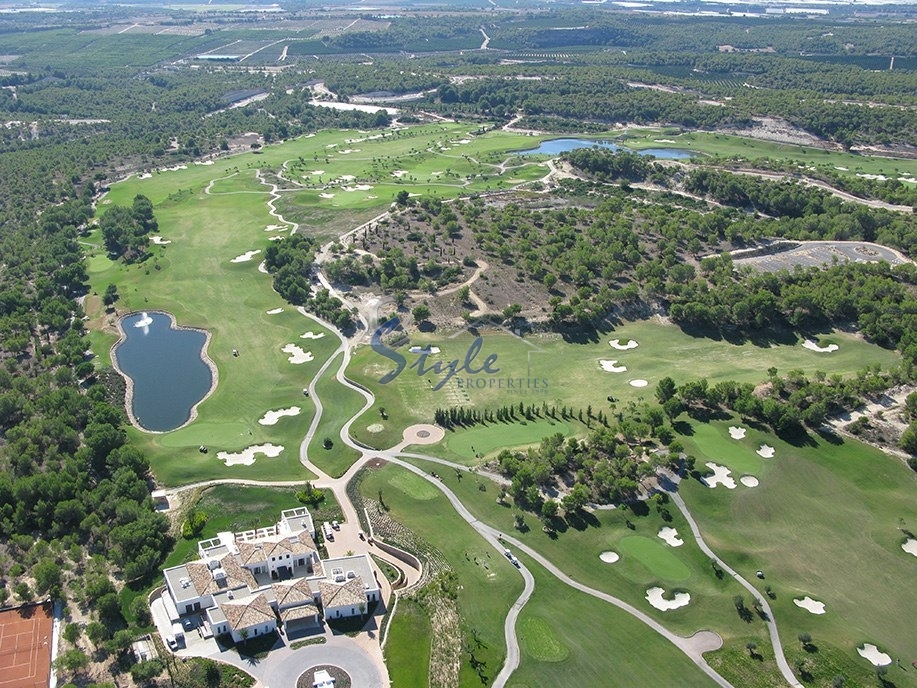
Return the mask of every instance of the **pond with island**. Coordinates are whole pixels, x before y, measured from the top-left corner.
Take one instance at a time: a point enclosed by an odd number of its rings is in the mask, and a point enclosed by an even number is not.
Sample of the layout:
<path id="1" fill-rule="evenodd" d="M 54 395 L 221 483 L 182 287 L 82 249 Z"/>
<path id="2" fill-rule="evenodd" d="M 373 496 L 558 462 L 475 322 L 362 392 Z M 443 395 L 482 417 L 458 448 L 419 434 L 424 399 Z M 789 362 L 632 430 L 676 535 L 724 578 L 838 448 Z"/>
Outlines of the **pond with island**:
<path id="1" fill-rule="evenodd" d="M 597 147 L 613 151 L 620 151 L 635 152 L 641 155 L 650 156 L 662 159 L 688 159 L 695 155 L 691 151 L 671 148 L 651 148 L 635 151 L 605 140 L 594 140 L 574 138 L 559 138 L 543 141 L 538 147 L 520 151 L 520 154 L 529 155 L 539 154 L 556 156 L 562 153 L 577 149 Z"/>
<path id="2" fill-rule="evenodd" d="M 122 337 L 113 350 L 113 359 L 117 368 L 129 381 L 128 407 L 134 422 L 144 430 L 156 432 L 166 432 L 182 426 L 191 419 L 194 408 L 207 396 L 214 382 L 213 372 L 203 356 L 208 334 L 201 330 L 177 327 L 171 315 L 159 312 L 142 312 L 124 316 L 120 322 Z"/>

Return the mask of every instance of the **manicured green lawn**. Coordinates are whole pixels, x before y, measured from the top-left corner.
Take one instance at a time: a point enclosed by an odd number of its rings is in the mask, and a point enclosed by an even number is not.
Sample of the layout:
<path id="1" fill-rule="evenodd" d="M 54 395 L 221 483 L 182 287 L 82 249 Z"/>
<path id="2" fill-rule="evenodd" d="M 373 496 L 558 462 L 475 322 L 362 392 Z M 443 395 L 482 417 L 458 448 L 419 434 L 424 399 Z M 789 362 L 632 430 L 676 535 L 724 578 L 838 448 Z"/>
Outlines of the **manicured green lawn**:
<path id="1" fill-rule="evenodd" d="M 359 458 L 360 453 L 344 444 L 340 438 L 341 427 L 364 405 L 364 398 L 356 392 L 339 384 L 335 378 L 335 372 L 340 364 L 339 355 L 316 384 L 316 392 L 323 405 L 323 413 L 315 434 L 309 446 L 309 457 L 317 467 L 334 477 L 340 477 Z M 331 439 L 333 444 L 330 449 L 323 448 L 325 437 Z"/>
<path id="2" fill-rule="evenodd" d="M 687 334 L 676 326 L 650 321 L 628 322 L 585 343 L 566 342 L 558 335 L 535 335 L 521 339 L 505 333 L 485 331 L 476 364 L 480 365 L 487 355 L 496 354 L 499 374 L 458 375 L 436 391 L 432 373 L 420 377 L 408 367 L 392 382 L 382 386 L 377 381 L 392 368 L 392 363 L 367 346 L 357 349 L 347 374 L 375 391 L 378 404 L 390 414 L 391 422 L 384 432 L 373 435 L 365 431 L 366 426 L 377 421 L 378 411 L 368 411 L 366 423 L 355 423 L 354 435 L 376 447 L 392 446 L 400 439 L 400 428 L 413 422 L 432 422 L 434 409 L 460 405 L 481 409 L 513 404 L 566 406 L 585 411 L 589 405 L 608 414 L 612 408 L 606 397 L 613 396 L 619 405 L 640 399 L 654 400 L 654 389 L 662 377 L 671 376 L 678 384 L 705 376 L 711 384 L 727 379 L 756 383 L 766 379 L 768 368 L 850 374 L 873 362 L 887 368 L 901 360 L 897 353 L 867 343 L 842 331 L 830 335 L 841 348 L 832 354 L 821 354 L 805 349 L 799 343 L 733 343 Z M 411 342 L 398 349 L 412 364 L 415 359 L 407 350 L 410 346 L 433 344 L 442 351 L 427 362 L 463 360 L 474 338 L 469 332 L 452 337 L 453 331 L 433 334 L 411 332 Z M 469 431 L 457 431 L 447 444 L 456 457 L 468 456 L 463 435 L 480 431 L 476 428 Z M 502 379 L 539 380 L 539 388 L 513 389 L 498 386 Z M 637 340 L 638 348 L 618 352 L 608 344 L 612 339 Z M 600 360 L 614 360 L 628 371 L 616 374 L 602 370 Z M 647 387 L 635 387 L 628 384 L 635 379 L 647 380 Z M 486 382 L 486 387 L 474 386 Z"/>
<path id="3" fill-rule="evenodd" d="M 515 688 L 540 688 L 544 686 L 599 686 L 611 688 L 629 688 L 637 686 L 713 686 L 713 682 L 679 650 L 632 616 L 604 602 L 570 588 L 559 581 L 525 556 L 519 556 L 535 577 L 535 591 L 516 622 L 523 659 L 507 685 Z"/>
<path id="4" fill-rule="evenodd" d="M 454 471 L 444 471 L 422 460 L 411 460 L 417 465 L 439 473 L 447 487 L 455 492 L 477 518 L 523 541 L 547 557 L 576 580 L 625 600 L 652 616 L 676 633 L 687 636 L 701 629 L 711 629 L 725 638 L 756 636 L 760 645 L 767 643 L 766 628 L 756 617 L 750 624 L 740 620 L 733 603 L 733 596 L 743 594 L 749 607 L 752 600 L 731 577 L 717 578 L 708 559 L 697 547 L 684 520 L 674 506 L 669 506 L 671 521 L 666 521 L 655 508 L 600 510 L 558 525 L 556 538 L 544 533 L 539 522 L 533 514 L 525 513 L 526 531 L 514 530 L 513 508 L 496 503 L 498 488 L 484 476 L 464 474 L 460 481 Z M 646 591 L 653 586 L 663 587 L 670 595 L 675 589 L 690 592 L 691 600 L 688 606 L 665 612 L 654 609 L 645 598 Z M 662 527 L 674 527 L 684 543 L 681 547 L 671 547 L 657 536 Z M 606 551 L 618 552 L 620 560 L 610 564 L 602 561 L 599 556 Z"/>
<path id="5" fill-rule="evenodd" d="M 769 435 L 766 441 L 777 450 L 774 457 L 763 461 L 764 469 L 758 488 L 710 489 L 692 480 L 681 489 L 711 548 L 761 589 L 770 584 L 777 597 L 771 602 L 785 646 L 813 664 L 812 673 L 829 685 L 834 666 L 862 685 L 872 685 L 872 667 L 856 653 L 855 648 L 868 641 L 902 662 L 908 671 L 892 667 L 889 677 L 898 686 L 917 686 L 917 672 L 910 669 L 915 638 L 913 618 L 917 618 L 917 600 L 908 587 L 917 570 L 917 559 L 901 550 L 906 530 L 917 531 L 917 504 L 914 500 L 917 478 L 900 460 L 846 439 L 838 445 L 815 435 L 808 446 L 796 447 Z M 721 421 L 705 427 L 693 422 L 694 434 L 681 438 L 700 463 L 707 457 L 719 461 L 719 440 L 707 441 L 719 433 L 720 437 L 732 421 Z M 792 601 L 807 595 L 826 604 L 826 614 L 816 616 L 796 606 Z M 800 633 L 810 633 L 819 653 L 804 653 L 796 639 Z M 764 582 L 754 578 L 757 568 L 766 573 Z"/>
<path id="6" fill-rule="evenodd" d="M 468 429 L 458 429 L 447 433 L 444 443 L 450 454 L 447 458 L 455 457 L 461 462 L 471 465 L 478 462 L 477 455 L 488 457 L 506 448 L 536 445 L 544 438 L 559 433 L 569 435 L 572 431 L 571 424 L 565 421 L 548 418 L 529 421 L 524 420 L 514 423 L 498 423 L 474 426 Z"/>
<path id="7" fill-rule="evenodd" d="M 803 166 L 822 167 L 849 175 L 860 173 L 881 174 L 891 177 L 905 176 L 912 177 L 917 173 L 917 161 L 905 159 L 868 156 L 797 145 L 783 144 L 729 135 L 703 132 L 651 131 L 629 130 L 623 141 L 625 146 L 639 150 L 647 148 L 682 148 L 706 154 L 727 157 L 737 156 L 748 159 L 766 158 L 791 161 Z M 665 139 L 666 143 L 659 143 L 659 139 Z M 838 166 L 847 170 L 837 170 Z"/>
<path id="8" fill-rule="evenodd" d="M 473 628 L 482 644 L 475 652 L 476 659 L 485 663 L 484 672 L 493 679 L 505 658 L 503 621 L 512 603 L 522 591 L 523 583 L 516 569 L 457 515 L 439 490 L 432 496 L 427 488 L 414 494 L 420 477 L 404 478 L 405 469 L 389 464 L 368 473 L 361 483 L 361 493 L 374 499 L 381 489 L 384 494 L 384 501 L 390 510 L 388 515 L 409 528 L 441 551 L 457 575 L 458 591 L 457 601 L 465 636 L 470 639 Z M 418 637 L 405 633 L 389 637 L 385 653 L 400 657 L 416 648 Z M 462 654 L 461 685 L 481 685 L 478 676 L 469 663 L 467 654 Z M 409 670 L 419 670 L 416 663 L 408 662 Z"/>
<path id="9" fill-rule="evenodd" d="M 391 681 L 394 685 L 413 688 L 427 688 L 429 684 L 429 667 L 433 629 L 429 617 L 420 605 L 409 599 L 400 599 L 389 627 L 385 650 L 385 659 Z"/>

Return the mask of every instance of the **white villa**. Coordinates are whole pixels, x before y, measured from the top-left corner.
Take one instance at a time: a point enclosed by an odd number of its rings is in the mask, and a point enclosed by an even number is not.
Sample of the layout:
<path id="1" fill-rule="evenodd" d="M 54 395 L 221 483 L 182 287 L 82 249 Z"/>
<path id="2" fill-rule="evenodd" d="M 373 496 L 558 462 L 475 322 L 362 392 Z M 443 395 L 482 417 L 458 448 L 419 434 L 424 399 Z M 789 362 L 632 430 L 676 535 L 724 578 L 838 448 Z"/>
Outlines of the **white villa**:
<path id="1" fill-rule="evenodd" d="M 315 529 L 310 512 L 304 506 L 283 511 L 279 522 L 273 526 L 239 533 L 223 532 L 215 538 L 198 543 L 198 560 L 164 570 L 167 594 L 162 597 L 172 623 L 180 623 L 183 617 L 200 614 L 202 631 L 207 635 L 230 634 L 235 642 L 276 631 L 279 626 L 318 625 L 321 612 L 325 619 L 349 617 L 365 613 L 370 603 L 381 599 L 381 593 L 368 554 L 321 560 L 314 541 Z"/>

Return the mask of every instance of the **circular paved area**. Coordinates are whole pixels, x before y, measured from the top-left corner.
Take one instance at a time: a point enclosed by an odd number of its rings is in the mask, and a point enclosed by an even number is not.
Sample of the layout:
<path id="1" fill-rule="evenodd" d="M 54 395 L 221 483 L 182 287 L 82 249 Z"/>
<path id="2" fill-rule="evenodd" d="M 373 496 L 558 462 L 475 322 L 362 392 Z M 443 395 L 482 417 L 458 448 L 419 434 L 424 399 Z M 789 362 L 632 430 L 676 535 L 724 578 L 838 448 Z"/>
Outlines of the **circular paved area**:
<path id="1" fill-rule="evenodd" d="M 372 659 L 352 639 L 345 637 L 333 637 L 326 644 L 308 646 L 285 654 L 268 667 L 262 679 L 262 684 L 271 688 L 286 688 L 296 686 L 301 675 L 311 668 L 332 665 L 339 667 L 349 675 L 353 686 L 364 688 L 380 688 L 384 685 L 382 678 Z"/>
<path id="2" fill-rule="evenodd" d="M 445 430 L 435 425 L 427 424 L 419 424 L 410 426 L 403 431 L 403 445 L 417 445 L 434 444 L 442 440 L 445 435 Z"/>

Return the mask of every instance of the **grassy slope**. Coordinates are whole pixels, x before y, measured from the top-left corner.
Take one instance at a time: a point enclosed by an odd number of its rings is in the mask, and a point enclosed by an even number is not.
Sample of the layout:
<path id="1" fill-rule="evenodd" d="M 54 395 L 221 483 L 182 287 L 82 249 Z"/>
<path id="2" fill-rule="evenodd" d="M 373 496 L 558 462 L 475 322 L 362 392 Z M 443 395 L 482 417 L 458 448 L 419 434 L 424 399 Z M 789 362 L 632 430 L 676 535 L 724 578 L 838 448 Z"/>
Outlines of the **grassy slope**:
<path id="1" fill-rule="evenodd" d="M 917 559 L 901 550 L 902 528 L 915 530 L 917 511 L 913 498 L 917 477 L 896 459 L 849 440 L 837 446 L 817 437 L 813 446 L 797 448 L 768 435 L 767 441 L 776 448 L 776 457 L 764 461 L 759 488 L 709 489 L 692 480 L 683 487 L 684 496 L 699 522 L 711 547 L 763 590 L 765 583 L 772 586 L 778 597 L 772 603 L 790 658 L 807 658 L 818 667 L 832 666 L 860 682 L 871 684 L 871 666 L 856 654 L 855 647 L 870 641 L 903 662 L 908 671 L 893 668 L 889 677 L 899 686 L 917 685 L 917 672 L 910 670 L 915 638 L 913 619 L 917 613 L 917 601 L 907 587 L 917 571 Z M 743 452 L 756 445 L 757 437 L 737 442 L 727 439 L 728 421 L 698 427 L 694 435 L 682 438 L 689 450 L 701 459 L 723 461 L 722 444 L 732 442 Z M 828 613 L 817 617 L 795 606 L 792 600 L 806 595 L 826 603 Z M 803 632 L 810 633 L 820 652 L 804 653 L 796 639 Z M 766 572 L 766 581 L 757 581 L 753 573 L 759 568 Z M 826 667 L 821 671 L 826 682 L 835 675 Z"/>
<path id="2" fill-rule="evenodd" d="M 340 439 L 340 431 L 345 422 L 363 406 L 364 400 L 362 396 L 350 389 L 340 385 L 335 378 L 335 373 L 341 362 L 337 359 L 321 378 L 316 386 L 316 392 L 323 404 L 323 412 L 321 420 L 309 448 L 309 456 L 318 468 L 335 477 L 343 475 L 347 470 L 360 456 L 359 452 L 345 445 Z M 332 439 L 333 444 L 331 449 L 324 449 L 323 442 L 326 437 Z"/>
<path id="3" fill-rule="evenodd" d="M 656 383 L 664 376 L 671 376 L 678 383 L 707 376 L 711 384 L 728 379 L 757 383 L 766 377 L 766 370 L 772 366 L 782 371 L 797 368 L 807 372 L 852 373 L 868 362 L 890 366 L 899 360 L 899 355 L 840 332 L 831 335 L 841 349 L 828 355 L 805 350 L 800 344 L 752 343 L 737 344 L 688 335 L 678 327 L 650 321 L 628 322 L 587 343 L 569 343 L 556 336 L 534 336 L 523 340 L 504 333 L 484 333 L 483 347 L 475 362 L 478 367 L 488 354 L 497 353 L 498 375 L 481 374 L 478 378 L 534 378 L 547 381 L 547 389 L 531 389 L 524 395 L 495 387 L 458 389 L 455 377 L 438 391 L 432 390 L 434 374 L 418 377 L 415 370 L 407 368 L 388 385 L 378 385 L 378 379 L 393 368 L 393 363 L 366 346 L 357 350 L 348 374 L 375 391 L 378 406 L 382 406 L 392 415 L 388 432 L 371 435 L 364 428 L 377 417 L 377 412 L 367 414 L 372 420 L 354 424 L 354 435 L 376 446 L 390 446 L 400 439 L 400 427 L 416 421 L 431 422 L 434 408 L 459 404 L 493 408 L 506 404 L 563 405 L 609 411 L 608 395 L 614 396 L 620 403 L 642 398 L 653 400 Z M 474 337 L 467 333 L 456 336 L 412 333 L 411 344 L 433 344 L 442 350 L 433 360 L 463 362 Z M 607 341 L 636 339 L 641 346 L 628 351 L 615 351 Z M 622 374 L 601 371 L 599 360 L 616 360 L 628 370 Z M 634 388 L 628 382 L 636 378 L 648 380 L 648 387 Z M 406 345 L 397 350 L 412 364 L 415 359 Z"/>
<path id="4" fill-rule="evenodd" d="M 522 652 L 522 662 L 507 684 L 513 688 L 533 688 L 543 686 L 605 686 L 609 687 L 652 686 L 709 686 L 713 684 L 687 657 L 655 633 L 648 632 L 643 624 L 624 612 L 566 586 L 523 555 L 522 559 L 536 578 L 535 592 L 519 617 L 517 626 Z"/>
<path id="5" fill-rule="evenodd" d="M 403 469 L 390 465 L 367 474 L 361 485 L 362 494 L 375 498 L 379 491 L 383 490 L 385 503 L 390 509 L 390 516 L 405 525 L 441 551 L 458 576 L 458 605 L 466 629 L 474 628 L 485 646 L 476 653 L 479 660 L 486 662 L 485 672 L 492 677 L 496 675 L 505 656 L 503 621 L 512 603 L 522 591 L 523 583 L 517 571 L 458 516 L 441 493 L 434 489 L 414 490 L 417 485 L 428 486 L 415 476 L 406 476 Z M 462 672 L 462 686 L 479 682 L 477 675 L 468 664 L 467 657 L 463 657 Z M 387 652 L 400 653 L 405 650 L 391 645 L 399 639 L 415 644 L 416 638 L 403 635 L 390 637 Z"/>

